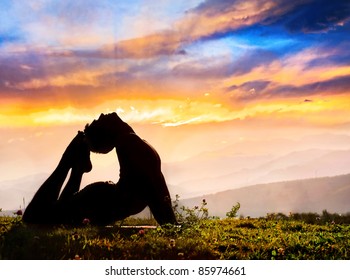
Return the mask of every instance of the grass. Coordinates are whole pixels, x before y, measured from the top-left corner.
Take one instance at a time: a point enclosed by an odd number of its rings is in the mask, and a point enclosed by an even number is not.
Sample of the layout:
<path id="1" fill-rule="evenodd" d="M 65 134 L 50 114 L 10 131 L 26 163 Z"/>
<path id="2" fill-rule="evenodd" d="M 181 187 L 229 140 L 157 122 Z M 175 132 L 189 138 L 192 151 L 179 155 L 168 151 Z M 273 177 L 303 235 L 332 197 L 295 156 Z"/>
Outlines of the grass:
<path id="1" fill-rule="evenodd" d="M 310 214 L 304 217 L 299 214 L 288 217 L 281 215 L 270 215 L 264 218 L 250 219 L 243 218 L 211 219 L 207 217 L 184 223 L 181 227 L 169 226 L 150 229 L 130 228 L 121 227 L 120 223 L 107 227 L 100 227 L 88 225 L 79 227 L 59 226 L 43 226 L 27 225 L 21 222 L 21 216 L 13 218 L 0 217 L 0 259 L 136 259 L 140 260 L 147 259 L 238 259 L 242 260 L 251 259 L 259 260 L 288 259 L 309 260 L 350 259 L 350 224 L 341 222 L 324 221 L 323 216 L 311 220 Z M 129 219 L 123 222 L 124 225 L 156 224 L 153 220 Z"/>

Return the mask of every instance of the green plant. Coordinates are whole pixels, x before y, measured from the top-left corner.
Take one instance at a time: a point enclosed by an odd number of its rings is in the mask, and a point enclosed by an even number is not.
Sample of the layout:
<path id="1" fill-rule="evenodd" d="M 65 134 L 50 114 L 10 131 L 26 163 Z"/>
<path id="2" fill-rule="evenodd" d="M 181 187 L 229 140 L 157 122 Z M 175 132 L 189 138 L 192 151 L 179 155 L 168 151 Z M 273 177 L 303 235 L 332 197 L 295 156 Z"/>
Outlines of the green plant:
<path id="1" fill-rule="evenodd" d="M 236 205 L 233 206 L 230 211 L 226 213 L 226 217 L 229 218 L 236 218 L 239 210 L 240 208 L 240 204 L 241 203 L 237 202 Z"/>
<path id="2" fill-rule="evenodd" d="M 205 199 L 203 199 L 200 206 L 195 206 L 191 208 L 184 206 L 180 206 L 179 200 L 181 196 L 177 195 L 176 196 L 175 201 L 173 201 L 173 209 L 176 216 L 178 222 L 182 224 L 193 224 L 198 222 L 209 218 L 209 212 L 207 207 L 207 203 Z"/>

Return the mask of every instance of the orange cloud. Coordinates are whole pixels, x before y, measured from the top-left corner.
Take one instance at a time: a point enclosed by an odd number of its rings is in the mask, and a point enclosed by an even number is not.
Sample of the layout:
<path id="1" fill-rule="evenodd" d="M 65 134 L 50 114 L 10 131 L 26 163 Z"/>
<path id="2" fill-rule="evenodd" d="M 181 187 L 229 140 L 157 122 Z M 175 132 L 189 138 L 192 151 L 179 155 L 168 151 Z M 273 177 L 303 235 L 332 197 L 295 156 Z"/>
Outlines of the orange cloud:
<path id="1" fill-rule="evenodd" d="M 304 102 L 297 98 L 292 99 L 266 100 L 248 104 L 243 107 L 232 103 L 219 103 L 215 100 L 210 98 L 210 95 L 203 93 L 203 98 L 190 100 L 174 99 L 121 99 L 107 100 L 109 102 L 99 103 L 92 107 L 86 108 L 76 108 L 67 106 L 55 109 L 45 109 L 33 111 L 9 110 L 5 113 L 0 113 L 0 126 L 39 126 L 70 125 L 74 124 L 83 125 L 90 122 L 102 112 L 116 112 L 126 121 L 130 123 L 158 124 L 165 126 L 177 126 L 193 124 L 224 122 L 236 120 L 242 121 L 255 119 L 274 118 L 281 120 L 289 121 L 294 120 L 297 124 L 302 117 L 304 123 L 319 125 L 336 125 L 337 123 L 350 122 L 350 117 L 346 114 L 350 109 L 349 97 L 345 95 L 326 100 L 316 96 L 314 100 L 310 100 L 310 102 Z"/>
<path id="2" fill-rule="evenodd" d="M 101 69 L 83 69 L 61 74 L 49 76 L 41 78 L 34 78 L 24 82 L 18 83 L 15 87 L 22 90 L 35 89 L 50 87 L 56 87 L 61 88 L 69 86 L 82 86 L 97 87 L 102 85 L 99 79 L 101 76 L 115 71 L 115 69 L 110 67 L 98 67 Z"/>
<path id="3" fill-rule="evenodd" d="M 146 58 L 163 55 L 181 54 L 182 52 L 180 48 L 182 41 L 182 39 L 177 32 L 170 31 L 166 31 L 158 34 L 149 35 L 144 37 L 122 41 L 113 46 L 114 55 L 118 58 L 121 57 Z"/>
<path id="4" fill-rule="evenodd" d="M 315 60 L 319 60 L 330 56 L 332 52 L 323 51 L 321 52 L 316 48 L 310 48 L 283 58 L 284 60 L 276 59 L 256 67 L 250 71 L 242 74 L 236 73 L 229 78 L 223 80 L 222 87 L 231 89 L 229 92 L 230 97 L 234 99 L 254 100 L 255 99 L 274 98 L 278 99 L 282 96 L 278 95 L 274 96 L 274 94 L 282 89 L 286 98 L 294 96 L 292 89 L 306 89 L 297 95 L 303 94 L 304 96 L 313 95 L 319 95 L 323 94 L 328 95 L 346 93 L 349 91 L 345 86 L 343 90 L 339 87 L 332 92 L 329 91 L 329 87 L 321 87 L 322 84 L 331 83 L 332 80 L 338 80 L 344 77 L 350 77 L 350 67 L 346 65 L 329 64 L 310 67 L 310 63 Z M 262 90 L 255 89 L 253 80 L 257 82 L 262 81 L 266 82 L 266 87 Z M 290 89 L 290 96 L 288 93 L 288 86 Z M 251 84 L 251 87 L 243 86 Z"/>
<path id="5" fill-rule="evenodd" d="M 176 27 L 183 36 L 189 37 L 193 40 L 203 37 L 209 36 L 216 33 L 221 33 L 229 30 L 233 30 L 252 25 L 272 15 L 271 13 L 278 13 L 272 10 L 277 7 L 277 3 L 270 1 L 235 1 L 234 5 L 222 1 L 216 6 L 215 4 L 204 6 L 200 6 L 196 9 L 192 10 L 187 16 L 176 24 Z"/>

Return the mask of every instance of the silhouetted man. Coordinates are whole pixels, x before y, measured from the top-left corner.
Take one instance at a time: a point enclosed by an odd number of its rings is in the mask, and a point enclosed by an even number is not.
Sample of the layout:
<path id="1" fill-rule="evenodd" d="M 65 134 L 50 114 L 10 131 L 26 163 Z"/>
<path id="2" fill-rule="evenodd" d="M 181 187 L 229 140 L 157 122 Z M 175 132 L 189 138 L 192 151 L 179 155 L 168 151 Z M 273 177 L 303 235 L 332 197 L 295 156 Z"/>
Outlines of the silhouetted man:
<path id="1" fill-rule="evenodd" d="M 161 163 L 159 155 L 149 144 L 136 135 L 132 128 L 120 119 L 116 113 L 106 115 L 102 114 L 99 119 L 86 126 L 84 132 L 79 132 L 69 145 L 55 170 L 39 189 L 26 209 L 23 218 L 24 222 L 39 223 L 70 223 L 79 224 L 86 218 L 96 224 L 108 224 L 140 212 L 148 205 L 159 224 L 176 223 L 176 219 L 172 208 L 170 195 L 165 180 L 161 171 Z M 109 182 L 97 182 L 89 185 L 79 191 L 82 176 L 86 172 L 91 171 L 92 167 L 89 155 L 89 151 L 106 154 L 115 148 L 116 150 L 120 167 L 120 179 L 116 184 Z M 59 195 L 61 188 L 71 168 L 71 175 L 61 195 Z"/>

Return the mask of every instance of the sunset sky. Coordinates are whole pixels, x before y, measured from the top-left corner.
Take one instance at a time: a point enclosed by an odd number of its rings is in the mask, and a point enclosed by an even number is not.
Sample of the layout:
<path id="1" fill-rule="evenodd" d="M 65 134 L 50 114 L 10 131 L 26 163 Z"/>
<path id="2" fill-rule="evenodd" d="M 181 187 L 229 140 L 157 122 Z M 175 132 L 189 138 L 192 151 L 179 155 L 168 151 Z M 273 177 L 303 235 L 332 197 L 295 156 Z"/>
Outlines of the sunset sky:
<path id="1" fill-rule="evenodd" d="M 216 0 L 102 1 L 88 0 L 65 1 L 51 0 L 34 0 L 22 1 L 0 0 L 0 156 L 0 175 L 3 180 L 11 180 L 26 175 L 50 171 L 77 129 L 81 129 L 101 113 L 116 112 L 157 148 L 165 161 L 177 161 L 204 151 L 219 149 L 218 145 L 243 140 L 255 130 L 262 137 L 290 128 L 293 132 L 315 130 L 349 134 L 350 120 L 350 2 L 343 0 Z M 44 157 L 50 159 L 50 164 L 45 163 Z"/>

